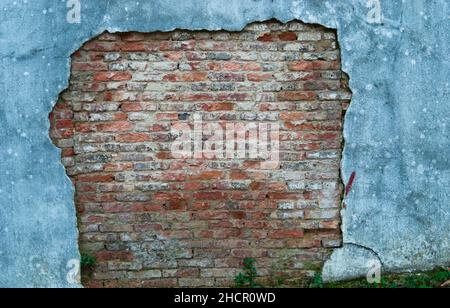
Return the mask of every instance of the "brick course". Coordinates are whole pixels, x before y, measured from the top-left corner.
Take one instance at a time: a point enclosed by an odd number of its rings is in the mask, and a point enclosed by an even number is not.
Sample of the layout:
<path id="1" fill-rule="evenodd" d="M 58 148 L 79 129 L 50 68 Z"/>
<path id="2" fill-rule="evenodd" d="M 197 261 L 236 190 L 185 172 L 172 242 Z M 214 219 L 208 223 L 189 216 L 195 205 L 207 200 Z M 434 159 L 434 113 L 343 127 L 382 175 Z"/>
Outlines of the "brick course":
<path id="1" fill-rule="evenodd" d="M 335 31 L 294 21 L 287 24 L 272 21 L 248 25 L 242 32 L 191 32 L 103 34 L 87 43 L 73 55 L 70 86 L 61 96 L 50 116 L 52 141 L 62 150 L 62 161 L 76 188 L 75 201 L 79 215 L 80 247 L 83 254 L 95 255 L 97 262 L 94 270 L 83 275 L 84 285 L 92 287 L 139 286 L 143 287 L 228 286 L 240 270 L 244 257 L 256 258 L 261 282 L 268 286 L 283 278 L 286 284 L 294 284 L 319 269 L 334 247 L 339 246 L 341 241 L 339 212 L 342 190 L 339 173 L 342 144 L 343 116 L 351 97 L 344 74 L 340 70 L 339 52 Z M 170 150 L 175 137 L 170 129 L 177 123 L 192 124 L 194 113 L 201 114 L 205 123 L 278 123 L 280 127 L 280 164 L 278 169 L 264 169 L 260 160 L 240 159 L 182 159 L 174 157 Z"/>

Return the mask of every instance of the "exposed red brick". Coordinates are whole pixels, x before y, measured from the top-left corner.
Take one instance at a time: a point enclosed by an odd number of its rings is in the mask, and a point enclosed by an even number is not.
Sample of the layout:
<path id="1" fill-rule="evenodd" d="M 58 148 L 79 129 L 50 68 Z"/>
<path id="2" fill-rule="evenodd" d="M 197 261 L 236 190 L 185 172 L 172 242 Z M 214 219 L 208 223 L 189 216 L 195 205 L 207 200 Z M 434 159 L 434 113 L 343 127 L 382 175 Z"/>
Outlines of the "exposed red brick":
<path id="1" fill-rule="evenodd" d="M 127 134 L 123 134 L 115 136 L 115 140 L 118 142 L 131 143 L 137 142 L 141 142 L 150 141 L 151 140 L 150 136 L 144 133 L 131 133 Z"/>
<path id="2" fill-rule="evenodd" d="M 259 37 L 258 36 L 258 41 L 265 42 L 272 42 L 274 39 L 272 35 L 273 34 L 267 33 L 264 34 Z"/>
<path id="3" fill-rule="evenodd" d="M 76 179 L 81 182 L 110 182 L 114 181 L 114 175 L 110 174 L 103 174 L 101 175 L 86 175 L 80 176 Z"/>
<path id="4" fill-rule="evenodd" d="M 160 113 L 156 114 L 156 120 L 178 120 L 178 114 L 176 113 Z"/>
<path id="5" fill-rule="evenodd" d="M 304 120 L 306 116 L 306 113 L 304 112 L 283 112 L 280 114 L 280 118 L 283 120 Z"/>
<path id="6" fill-rule="evenodd" d="M 74 125 L 72 120 L 57 120 L 56 123 L 55 127 L 56 129 L 73 128 Z"/>
<path id="7" fill-rule="evenodd" d="M 113 171 L 119 171 L 132 170 L 133 168 L 133 163 L 109 163 L 104 165 L 104 171 L 110 172 Z"/>
<path id="8" fill-rule="evenodd" d="M 145 34 L 141 33 L 133 32 L 131 33 L 124 33 L 120 35 L 121 39 L 124 41 L 134 42 L 139 41 L 143 41 L 145 38 Z"/>
<path id="9" fill-rule="evenodd" d="M 94 80 L 97 81 L 120 81 L 131 80 L 132 78 L 132 74 L 128 72 L 103 72 L 99 73 L 96 73 L 94 76 Z"/>
<path id="10" fill-rule="evenodd" d="M 330 61 L 332 62 L 326 61 L 301 61 L 297 62 L 293 62 L 289 64 L 289 70 L 294 71 L 302 71 L 321 70 L 338 70 L 340 67 L 340 63 L 336 61 Z"/>
<path id="11" fill-rule="evenodd" d="M 113 123 L 99 124 L 96 127 L 96 128 L 98 132 L 114 132 L 129 131 L 134 127 L 132 123 L 128 122 L 111 122 Z"/>
<path id="12" fill-rule="evenodd" d="M 212 103 L 210 104 L 204 104 L 202 108 L 205 111 L 228 111 L 233 110 L 234 106 L 234 104 L 230 103 Z"/>
<path id="13" fill-rule="evenodd" d="M 223 172 L 221 171 L 203 171 L 197 174 L 192 174 L 194 175 L 190 176 L 190 179 L 195 180 L 208 180 L 219 179 L 223 178 Z"/>
<path id="14" fill-rule="evenodd" d="M 100 62 L 86 63 L 82 63 L 76 62 L 72 64 L 72 69 L 75 71 L 107 71 L 108 67 L 106 63 Z"/>
<path id="15" fill-rule="evenodd" d="M 302 230 L 277 230 L 279 231 L 274 231 L 270 233 L 269 232 L 269 237 L 272 238 L 285 239 L 296 238 L 300 238 L 304 237 L 304 231 Z"/>
<path id="16" fill-rule="evenodd" d="M 128 261 L 132 261 L 133 259 L 133 254 L 130 252 L 123 252 L 105 251 L 106 250 L 98 252 L 95 256 L 97 261 L 109 261 L 113 260 Z"/>
<path id="17" fill-rule="evenodd" d="M 247 77 L 249 81 L 253 81 L 257 82 L 269 80 L 273 78 L 273 74 L 269 73 L 265 73 L 267 74 L 248 74 Z"/>
<path id="18" fill-rule="evenodd" d="M 296 41 L 298 37 L 296 33 L 294 32 L 284 32 L 278 35 L 278 36 L 281 41 Z"/>
<path id="19" fill-rule="evenodd" d="M 289 91 L 287 92 L 281 92 L 277 94 L 277 99 L 280 101 L 297 101 L 314 100 L 317 98 L 317 94 L 315 92 L 309 91 Z"/>
<path id="20" fill-rule="evenodd" d="M 50 117 L 50 137 L 61 150 L 62 162 L 75 186 L 75 201 L 79 224 L 81 253 L 97 257 L 97 264 L 90 275 L 82 275 L 85 287 L 220 287 L 232 285 L 245 257 L 256 258 L 260 279 L 266 283 L 278 275 L 293 281 L 310 274 L 310 267 L 298 268 L 298 264 L 321 265 L 341 239 L 339 213 L 342 191 L 339 175 L 342 140 L 342 120 L 349 103 L 345 76 L 340 80 L 339 52 L 333 39 L 296 41 L 314 32 L 329 33 L 325 28 L 293 22 L 286 24 L 272 21 L 249 26 L 241 32 L 221 32 L 105 33 L 84 45 L 73 57 L 71 86 L 62 93 Z M 181 158 L 172 151 L 173 141 L 182 133 L 194 128 L 195 114 L 202 114 L 203 124 L 212 123 L 216 125 L 212 133 L 219 135 L 231 125 L 241 126 L 264 123 L 278 124 L 280 128 L 280 161 L 270 167 L 260 158 L 188 156 Z M 311 58 L 311 49 L 318 53 L 320 60 L 298 60 Z M 181 132 L 174 129 L 180 122 L 185 126 Z M 235 146 L 246 145 L 241 140 Z M 288 263 L 284 256 L 292 256 Z"/>
<path id="21" fill-rule="evenodd" d="M 143 109 L 141 104 L 139 103 L 133 103 L 129 102 L 131 103 L 123 103 L 121 106 L 121 110 L 125 112 L 129 112 L 142 111 Z"/>

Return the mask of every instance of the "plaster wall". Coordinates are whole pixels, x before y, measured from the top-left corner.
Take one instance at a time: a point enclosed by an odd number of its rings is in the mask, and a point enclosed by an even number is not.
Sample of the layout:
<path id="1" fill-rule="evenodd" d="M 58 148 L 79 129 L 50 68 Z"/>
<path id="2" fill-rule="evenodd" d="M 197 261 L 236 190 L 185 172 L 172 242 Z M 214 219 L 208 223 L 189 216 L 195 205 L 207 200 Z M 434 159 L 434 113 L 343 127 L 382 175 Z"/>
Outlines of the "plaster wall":
<path id="1" fill-rule="evenodd" d="M 76 217 L 73 202 L 73 189 L 60 162 L 58 150 L 53 146 L 48 136 L 49 123 L 47 117 L 58 95 L 68 85 L 70 55 L 91 38 L 105 31 L 169 31 L 177 28 L 192 30 L 242 30 L 248 23 L 275 18 L 283 22 L 295 19 L 337 29 L 342 52 L 343 70 L 349 74 L 353 97 L 351 106 L 346 116 L 344 133 L 346 144 L 342 165 L 342 175 L 345 183 L 355 171 L 355 180 L 342 212 L 344 247 L 336 251 L 324 269 L 324 276 L 327 280 L 347 278 L 363 274 L 368 260 L 376 257 L 388 271 L 423 269 L 449 264 L 450 258 L 449 230 L 450 178 L 450 160 L 447 151 L 450 147 L 449 120 L 450 13 L 448 0 L 387 1 L 343 0 L 326 1 L 308 0 L 230 0 L 225 2 L 217 0 L 107 1 L 81 0 L 81 24 L 67 23 L 67 1 L 38 0 L 34 1 L 3 0 L 0 10 L 0 225 L 0 286 L 43 287 L 50 286 L 63 287 L 78 286 L 71 274 L 76 267 L 70 260 L 78 260 Z M 357 265 L 346 261 L 360 260 Z M 380 15 L 375 11 L 380 3 Z"/>

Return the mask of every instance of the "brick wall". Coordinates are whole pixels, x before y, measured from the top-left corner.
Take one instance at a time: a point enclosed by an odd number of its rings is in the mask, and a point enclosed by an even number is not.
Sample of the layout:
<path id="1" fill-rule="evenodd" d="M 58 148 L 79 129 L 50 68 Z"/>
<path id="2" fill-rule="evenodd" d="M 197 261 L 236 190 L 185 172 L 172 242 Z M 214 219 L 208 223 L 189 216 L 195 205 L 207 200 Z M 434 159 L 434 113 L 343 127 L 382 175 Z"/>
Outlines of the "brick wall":
<path id="1" fill-rule="evenodd" d="M 274 21 L 250 25 L 241 32 L 192 32 L 103 34 L 84 45 L 72 58 L 72 72 L 69 89 L 62 93 L 50 117 L 52 140 L 62 151 L 62 161 L 76 188 L 75 202 L 78 209 L 81 253 L 97 257 L 95 269 L 84 272 L 83 279 L 87 287 L 140 286 L 147 287 L 192 286 L 231 286 L 246 257 L 255 257 L 261 282 L 268 287 L 279 283 L 295 285 L 318 270 L 332 250 L 341 243 L 339 210 L 342 190 L 339 174 L 342 140 L 343 115 L 351 97 L 340 69 L 339 52 L 335 32 L 322 27 L 293 22 L 284 25 Z M 176 157 L 171 149 L 178 136 L 172 129 L 180 123 L 193 124 L 194 115 L 200 115 L 204 123 L 216 123 L 223 127 L 230 123 L 275 123 L 279 125 L 279 164 L 276 169 L 265 167 L 261 159 L 237 158 Z"/>

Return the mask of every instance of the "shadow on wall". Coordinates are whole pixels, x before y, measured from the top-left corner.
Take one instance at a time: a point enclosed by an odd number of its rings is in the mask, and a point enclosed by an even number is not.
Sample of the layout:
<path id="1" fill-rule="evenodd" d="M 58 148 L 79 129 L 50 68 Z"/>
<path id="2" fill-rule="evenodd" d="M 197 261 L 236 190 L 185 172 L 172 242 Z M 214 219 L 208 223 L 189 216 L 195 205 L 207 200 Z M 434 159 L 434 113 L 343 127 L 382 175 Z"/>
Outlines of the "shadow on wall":
<path id="1" fill-rule="evenodd" d="M 75 202 L 77 207 L 81 254 L 96 256 L 97 263 L 82 276 L 86 287 L 142 286 L 146 287 L 231 286 L 246 257 L 257 259 L 259 283 L 269 286 L 280 282 L 294 286 L 320 269 L 334 248 L 342 246 L 339 213 L 343 190 L 340 175 L 343 118 L 351 97 L 346 76 L 341 72 L 340 55 L 335 31 L 316 25 L 307 25 L 296 21 L 285 24 L 270 21 L 248 25 L 242 32 L 176 31 L 166 33 L 105 33 L 87 43 L 72 56 L 72 71 L 69 88 L 63 92 L 50 116 L 52 141 L 62 150 L 62 161 L 76 188 Z"/>

